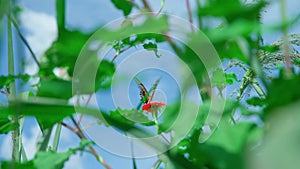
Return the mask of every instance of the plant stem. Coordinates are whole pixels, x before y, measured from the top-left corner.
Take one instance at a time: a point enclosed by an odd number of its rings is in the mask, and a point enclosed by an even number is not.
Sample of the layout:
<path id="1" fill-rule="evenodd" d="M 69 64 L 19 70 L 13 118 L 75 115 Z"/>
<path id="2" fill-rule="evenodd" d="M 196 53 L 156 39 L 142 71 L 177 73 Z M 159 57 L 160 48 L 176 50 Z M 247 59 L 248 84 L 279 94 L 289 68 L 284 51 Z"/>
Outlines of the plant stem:
<path id="1" fill-rule="evenodd" d="M 129 46 L 127 47 L 124 49 L 123 49 L 120 51 L 116 53 L 111 62 L 114 62 L 117 57 L 122 53 L 126 51 L 132 47 L 133 46 Z"/>
<path id="2" fill-rule="evenodd" d="M 143 3 L 145 8 L 150 12 L 154 12 L 153 11 L 150 6 L 147 0 L 142 0 Z"/>
<path id="3" fill-rule="evenodd" d="M 164 7 L 165 3 L 165 0 L 161 0 L 161 6 L 159 10 L 156 15 L 159 15 L 162 11 Z"/>
<path id="4" fill-rule="evenodd" d="M 291 69 L 291 65 L 290 50 L 290 46 L 288 36 L 288 25 L 285 23 L 287 23 L 286 6 L 286 1 L 284 0 L 280 0 L 280 4 L 281 16 L 283 27 L 283 53 L 285 57 L 286 69 L 288 75 L 291 74 L 292 70 Z"/>
<path id="5" fill-rule="evenodd" d="M 21 158 L 20 149 L 21 145 L 20 144 L 20 134 L 21 136 L 20 130 L 18 114 L 14 114 L 16 115 L 12 116 L 12 120 L 16 126 L 15 125 L 15 129 L 12 132 L 12 140 L 13 144 L 12 155 L 12 159 L 15 161 L 20 162 Z M 13 75 L 15 74 L 14 71 L 15 71 L 14 66 L 14 62 L 13 43 L 12 32 L 12 28 L 11 24 L 7 18 L 7 24 L 8 36 L 7 41 L 8 39 L 8 73 L 9 75 Z M 10 83 L 9 90 L 10 95 L 14 100 L 16 97 L 16 87 L 15 82 L 11 82 L 13 83 Z M 9 19 L 10 12 L 10 3 L 8 6 L 9 9 L 7 15 Z"/>
<path id="6" fill-rule="evenodd" d="M 20 137 L 19 135 L 20 150 L 20 161 L 22 156 L 23 161 L 27 161 L 27 156 L 25 152 L 25 150 L 23 146 L 22 140 L 22 136 L 24 123 L 24 117 L 20 116 L 18 116 L 19 120 L 19 129 Z"/>
<path id="7" fill-rule="evenodd" d="M 46 151 L 48 147 L 50 138 L 51 136 L 52 131 L 52 127 L 44 130 L 43 131 L 43 135 L 39 143 L 38 142 L 37 150 L 40 151 Z"/>
<path id="8" fill-rule="evenodd" d="M 55 136 L 54 135 L 53 146 L 53 151 L 55 151 L 55 153 L 58 149 L 58 146 L 61 132 L 62 124 L 60 123 L 58 123 L 56 127 Z"/>
<path id="9" fill-rule="evenodd" d="M 21 153 L 23 162 L 27 162 L 28 160 L 25 150 L 23 144 L 21 144 Z"/>
<path id="10" fill-rule="evenodd" d="M 258 82 L 255 78 L 253 78 L 252 83 L 253 88 L 254 88 L 259 96 L 264 99 L 266 98 L 266 94 L 265 93 L 261 87 Z"/>
<path id="11" fill-rule="evenodd" d="M 65 3 L 66 5 L 65 0 L 56 0 L 56 15 L 57 21 L 58 31 L 59 37 L 65 30 Z"/>
<path id="12" fill-rule="evenodd" d="M 186 3 L 188 14 L 190 25 L 192 32 L 194 31 L 193 26 L 193 22 L 191 9 L 189 0 L 186 0 Z"/>
<path id="13" fill-rule="evenodd" d="M 13 18 L 9 16 L 10 17 L 8 17 L 10 21 L 14 26 L 15 27 L 18 34 L 21 39 L 29 51 L 31 55 L 33 58 L 33 59 L 39 68 L 40 68 L 40 64 L 37 58 L 29 44 L 25 38 L 22 34 L 19 27 L 17 23 Z"/>
<path id="14" fill-rule="evenodd" d="M 152 165 L 151 169 L 157 169 L 160 165 L 162 162 L 162 160 L 158 159 L 160 160 L 157 160 L 153 166 Z"/>
<path id="15" fill-rule="evenodd" d="M 203 21 L 202 17 L 199 13 L 200 8 L 201 10 L 201 5 L 199 0 L 196 0 L 197 4 L 197 8 L 198 14 L 197 13 L 198 22 L 198 26 L 201 31 L 203 28 Z"/>

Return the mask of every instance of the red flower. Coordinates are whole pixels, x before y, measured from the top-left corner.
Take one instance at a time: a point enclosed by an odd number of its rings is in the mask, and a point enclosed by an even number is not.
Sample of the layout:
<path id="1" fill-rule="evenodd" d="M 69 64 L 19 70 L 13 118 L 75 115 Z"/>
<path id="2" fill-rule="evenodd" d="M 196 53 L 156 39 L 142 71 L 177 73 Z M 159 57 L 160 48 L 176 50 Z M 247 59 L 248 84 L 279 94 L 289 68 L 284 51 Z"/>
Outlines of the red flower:
<path id="1" fill-rule="evenodd" d="M 163 107 L 167 105 L 161 102 L 157 102 L 153 101 L 155 102 L 150 102 L 143 105 L 142 110 L 144 110 L 151 113 L 153 112 L 157 112 L 160 107 Z"/>

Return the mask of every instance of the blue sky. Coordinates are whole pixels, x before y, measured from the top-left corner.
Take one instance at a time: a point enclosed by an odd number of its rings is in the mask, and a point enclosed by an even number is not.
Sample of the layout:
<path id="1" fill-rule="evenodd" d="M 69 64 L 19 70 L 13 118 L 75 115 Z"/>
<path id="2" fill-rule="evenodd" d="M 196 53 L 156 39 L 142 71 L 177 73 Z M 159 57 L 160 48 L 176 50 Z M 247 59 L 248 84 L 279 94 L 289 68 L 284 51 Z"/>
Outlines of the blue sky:
<path id="1" fill-rule="evenodd" d="M 38 0 L 20 0 L 19 3 L 23 10 L 20 17 L 22 25 L 22 30 L 33 49 L 39 57 L 50 45 L 55 40 L 57 31 L 55 17 L 55 0 L 42 1 Z M 83 2 L 82 0 L 67 1 L 67 16 L 66 20 L 68 29 L 80 29 L 84 31 L 88 31 L 100 25 L 104 25 L 122 16 L 123 13 L 115 8 L 109 0 L 87 0 Z M 28 155 L 31 159 L 35 152 L 35 146 L 38 139 L 41 134 L 33 118 L 26 118 L 23 140 Z M 90 154 L 84 153 L 82 157 L 78 154 L 72 157 L 66 165 L 65 169 L 78 168 L 87 168 L 91 169 L 96 168 L 104 168 Z M 132 163 L 130 159 L 118 156 L 110 153 L 98 147 L 96 149 L 113 168 L 132 168 Z M 187 19 L 187 15 L 185 5 L 185 1 L 166 0 L 165 5 L 164 12 L 179 16 Z M 262 17 L 263 23 L 270 24 L 281 23 L 278 1 L 271 1 L 271 5 L 266 10 Z M 7 75 L 6 39 L 5 26 L 0 34 L 0 75 Z M 64 128 L 62 132 L 60 151 L 64 151 L 71 147 L 76 147 L 79 142 L 78 137 Z M 10 135 L 0 135 L 0 160 L 10 158 L 12 141 L 11 143 Z M 300 0 L 287 0 L 287 10 L 289 18 L 296 16 L 299 12 Z M 150 168 L 154 163 L 157 158 L 146 158 L 138 160 L 138 168 Z M 29 56 L 25 60 L 31 65 L 25 68 L 25 72 L 32 74 L 38 69 Z M 266 43 L 271 43 L 279 38 L 281 34 L 272 34 L 264 34 Z M 151 1 L 154 10 L 157 11 L 160 7 L 160 0 Z M 28 53 L 20 43 L 14 44 L 19 47 L 19 56 L 22 53 Z M 299 24 L 288 31 L 291 33 L 299 33 Z M 4 96 L 0 94 L 0 104 L 5 104 Z M 167 90 L 166 83 L 162 83 L 161 90 Z M 192 8 L 195 9 L 195 4 L 192 2 Z M 145 85 L 150 87 L 151 83 Z M 131 90 L 136 86 L 131 86 Z"/>

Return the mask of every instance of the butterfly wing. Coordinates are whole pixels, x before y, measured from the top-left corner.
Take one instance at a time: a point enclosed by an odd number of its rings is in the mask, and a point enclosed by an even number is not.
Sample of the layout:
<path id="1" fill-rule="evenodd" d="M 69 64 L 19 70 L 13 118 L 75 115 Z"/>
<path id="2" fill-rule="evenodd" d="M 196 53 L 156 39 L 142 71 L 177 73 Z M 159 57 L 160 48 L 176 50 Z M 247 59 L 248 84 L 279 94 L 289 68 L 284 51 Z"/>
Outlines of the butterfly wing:
<path id="1" fill-rule="evenodd" d="M 148 103 L 149 95 L 148 91 L 147 90 L 140 80 L 135 77 L 136 78 L 134 78 L 136 82 L 139 86 L 140 90 L 141 101 L 144 103 Z"/>

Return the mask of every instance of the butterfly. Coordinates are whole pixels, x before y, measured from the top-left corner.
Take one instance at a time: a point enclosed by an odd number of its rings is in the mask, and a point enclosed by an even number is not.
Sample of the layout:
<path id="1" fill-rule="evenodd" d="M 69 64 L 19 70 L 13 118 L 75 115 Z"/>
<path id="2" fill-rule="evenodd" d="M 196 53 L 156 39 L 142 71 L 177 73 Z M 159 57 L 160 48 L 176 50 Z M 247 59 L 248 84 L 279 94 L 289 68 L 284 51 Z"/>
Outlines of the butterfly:
<path id="1" fill-rule="evenodd" d="M 142 103 L 144 103 L 143 107 L 142 105 L 142 110 L 144 110 L 148 112 L 157 112 L 160 107 L 165 106 L 167 105 L 161 102 L 152 101 L 152 99 L 158 84 L 160 80 L 161 79 L 157 79 L 153 85 L 149 92 L 148 92 L 146 88 L 142 83 L 140 80 L 135 77 L 136 78 L 134 78 L 140 89 L 140 95 Z"/>

